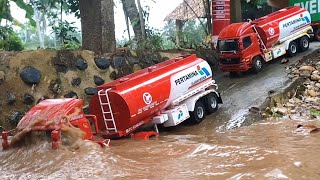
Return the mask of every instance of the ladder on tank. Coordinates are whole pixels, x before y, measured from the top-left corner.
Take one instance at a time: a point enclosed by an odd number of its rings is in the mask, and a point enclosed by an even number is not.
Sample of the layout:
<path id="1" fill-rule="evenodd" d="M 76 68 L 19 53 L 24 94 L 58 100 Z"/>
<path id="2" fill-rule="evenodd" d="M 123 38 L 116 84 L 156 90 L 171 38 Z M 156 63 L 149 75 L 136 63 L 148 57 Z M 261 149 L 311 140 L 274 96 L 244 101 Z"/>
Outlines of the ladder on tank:
<path id="1" fill-rule="evenodd" d="M 263 41 L 262 41 L 261 37 L 256 28 L 254 24 L 253 23 L 252 27 L 254 31 L 257 35 L 260 46 L 263 50 L 264 51 L 268 50 L 267 49 Z"/>
<path id="2" fill-rule="evenodd" d="M 108 95 L 108 91 L 112 89 L 110 87 L 109 89 L 103 90 L 98 91 L 98 95 L 101 108 L 101 110 L 103 118 L 106 128 L 106 129 L 109 133 L 110 131 L 117 132 L 117 130 L 116 126 L 115 121 L 112 110 L 109 97 Z"/>

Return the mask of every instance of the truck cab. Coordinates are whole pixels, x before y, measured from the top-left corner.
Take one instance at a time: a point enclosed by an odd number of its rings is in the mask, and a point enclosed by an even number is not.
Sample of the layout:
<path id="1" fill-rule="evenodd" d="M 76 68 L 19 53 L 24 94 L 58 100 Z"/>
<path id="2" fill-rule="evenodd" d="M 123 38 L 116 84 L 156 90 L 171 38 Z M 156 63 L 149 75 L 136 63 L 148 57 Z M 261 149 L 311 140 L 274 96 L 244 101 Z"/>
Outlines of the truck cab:
<path id="1" fill-rule="evenodd" d="M 263 62 L 267 62 L 277 58 L 286 54 L 289 56 L 294 56 L 300 51 L 304 51 L 309 48 L 310 34 L 312 32 L 311 21 L 311 17 L 309 12 L 299 7 L 287 7 L 250 22 L 234 23 L 227 26 L 219 33 L 217 45 L 217 50 L 219 55 L 221 71 L 233 73 L 251 70 L 256 73 L 262 69 Z"/>
<path id="2" fill-rule="evenodd" d="M 252 28 L 251 28 L 249 23 L 245 22 L 246 23 L 235 23 L 225 28 L 219 36 L 217 45 L 217 49 L 219 53 L 220 65 L 222 71 L 227 72 L 237 72 L 248 71 L 252 66 L 252 60 L 255 59 L 258 61 L 255 67 L 258 72 L 261 68 L 262 59 L 261 55 L 261 50 L 258 39 Z"/>

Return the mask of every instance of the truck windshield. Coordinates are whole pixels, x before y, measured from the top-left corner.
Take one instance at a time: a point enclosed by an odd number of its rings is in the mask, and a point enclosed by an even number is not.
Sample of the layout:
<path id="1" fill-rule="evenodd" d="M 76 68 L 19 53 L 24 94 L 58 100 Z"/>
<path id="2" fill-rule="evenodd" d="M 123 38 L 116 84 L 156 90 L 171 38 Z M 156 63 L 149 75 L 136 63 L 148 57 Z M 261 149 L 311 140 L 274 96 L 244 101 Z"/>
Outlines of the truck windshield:
<path id="1" fill-rule="evenodd" d="M 238 39 L 231 39 L 227 40 L 219 40 L 218 43 L 218 49 L 221 51 L 230 51 L 234 52 L 239 50 L 238 41 Z"/>

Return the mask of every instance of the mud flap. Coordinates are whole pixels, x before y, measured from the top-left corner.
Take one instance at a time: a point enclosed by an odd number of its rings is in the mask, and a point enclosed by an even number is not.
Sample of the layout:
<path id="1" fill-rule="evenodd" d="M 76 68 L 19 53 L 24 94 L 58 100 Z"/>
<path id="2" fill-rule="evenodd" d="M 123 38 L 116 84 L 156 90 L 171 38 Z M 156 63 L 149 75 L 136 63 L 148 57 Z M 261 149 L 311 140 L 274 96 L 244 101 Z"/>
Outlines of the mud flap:
<path id="1" fill-rule="evenodd" d="M 222 97 L 221 99 L 221 95 L 222 94 L 218 93 L 218 100 L 217 98 L 218 104 L 223 104 Z"/>

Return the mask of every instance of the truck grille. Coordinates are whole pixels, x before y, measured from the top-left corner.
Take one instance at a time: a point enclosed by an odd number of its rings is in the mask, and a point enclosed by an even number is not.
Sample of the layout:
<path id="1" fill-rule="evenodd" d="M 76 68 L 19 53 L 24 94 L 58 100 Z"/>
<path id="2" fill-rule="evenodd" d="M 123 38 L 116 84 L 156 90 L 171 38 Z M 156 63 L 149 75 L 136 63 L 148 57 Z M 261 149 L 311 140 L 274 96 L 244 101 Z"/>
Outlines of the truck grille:
<path id="1" fill-rule="evenodd" d="M 238 58 L 232 58 L 228 59 L 222 59 L 220 60 L 221 64 L 239 64 L 240 63 L 240 59 Z"/>

